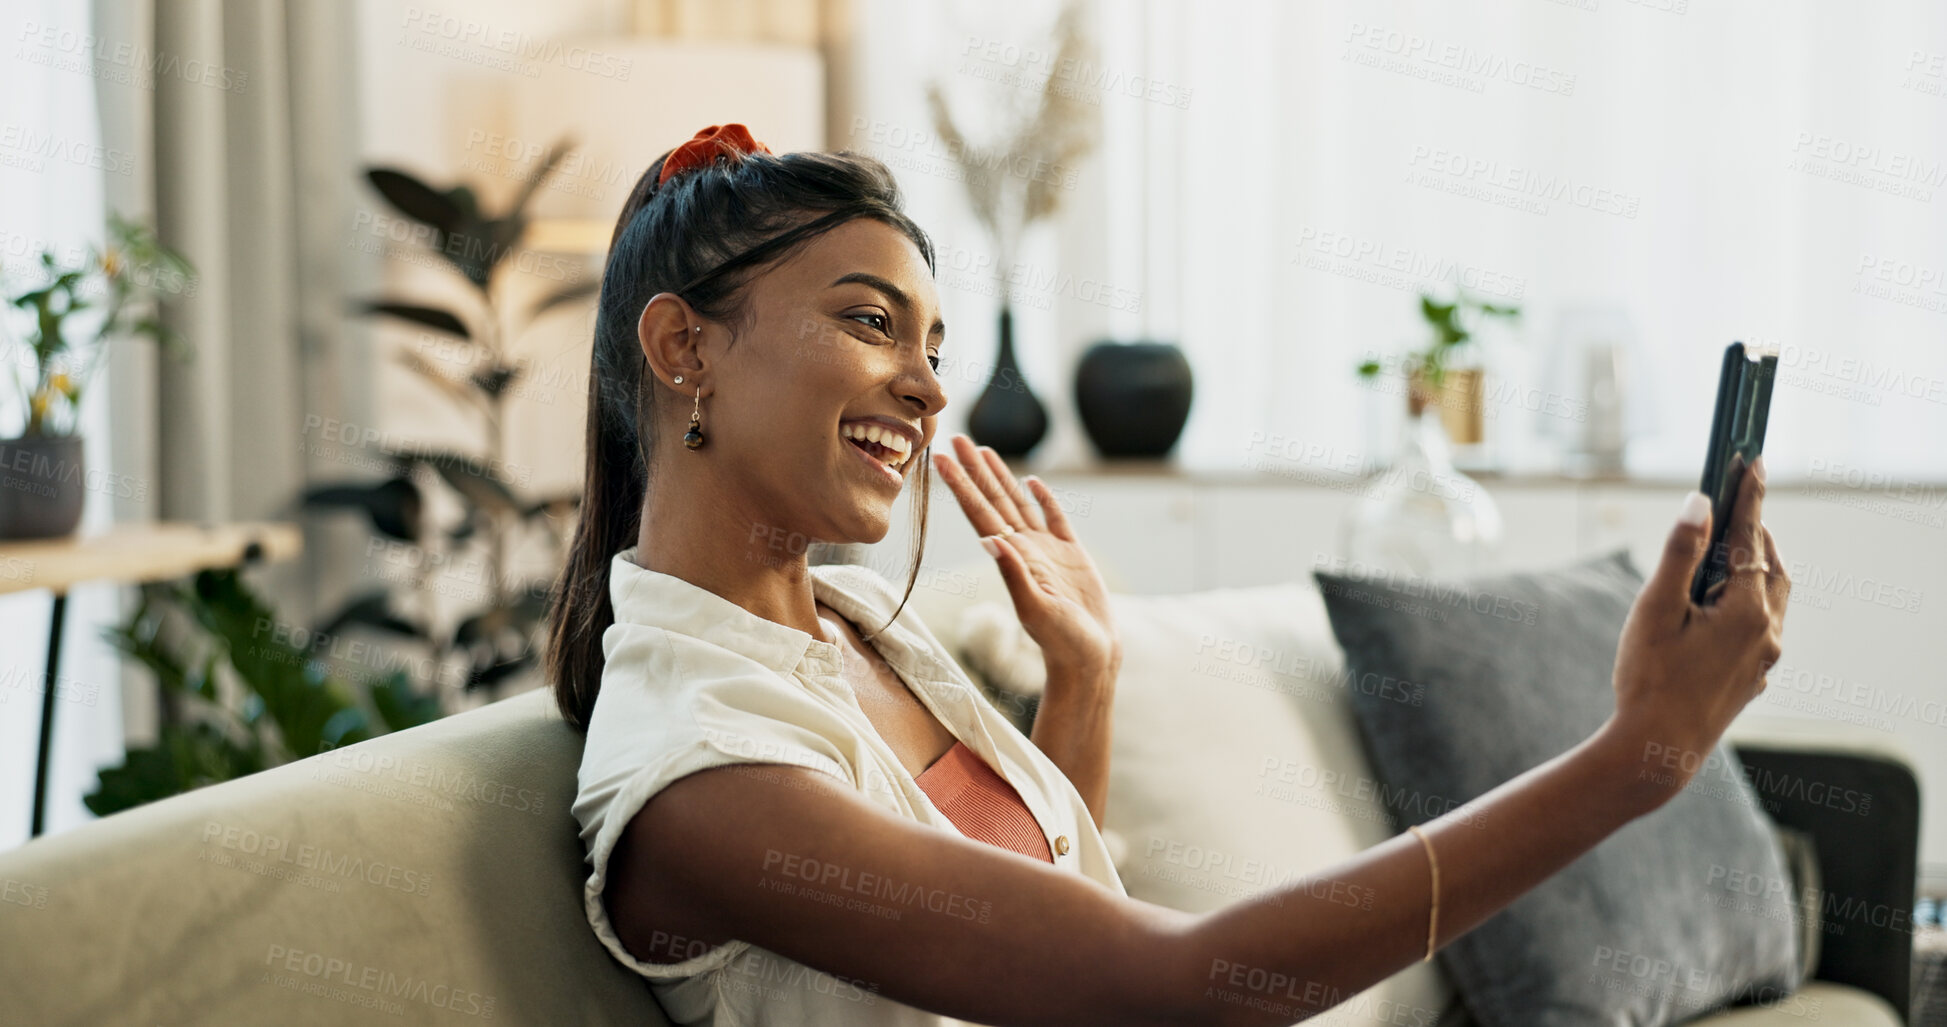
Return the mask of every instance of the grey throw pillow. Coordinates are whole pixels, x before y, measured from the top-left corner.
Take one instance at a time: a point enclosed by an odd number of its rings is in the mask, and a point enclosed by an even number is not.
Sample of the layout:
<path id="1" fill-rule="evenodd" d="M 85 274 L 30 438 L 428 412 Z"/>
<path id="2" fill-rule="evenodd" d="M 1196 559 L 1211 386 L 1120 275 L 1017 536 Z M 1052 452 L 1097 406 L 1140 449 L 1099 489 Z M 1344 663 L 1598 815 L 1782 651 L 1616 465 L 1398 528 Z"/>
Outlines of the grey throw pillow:
<path id="1" fill-rule="evenodd" d="M 1727 1004 L 1778 1003 L 1801 983 L 1789 875 L 1774 835 L 1730 748 L 1720 746 L 1678 798 L 1631 824 L 1441 952 L 1439 960 L 1482 1027 L 1672 1023 Z M 1458 583 L 1316 572 L 1349 673 L 1410 682 L 1424 691 L 1423 704 L 1405 705 L 1357 688 L 1348 692 L 1378 783 L 1399 828 L 1430 820 L 1574 746 L 1596 730 L 1614 709 L 1612 674 L 1622 624 L 1643 579 L 1623 552 L 1557 570 L 1479 577 Z"/>

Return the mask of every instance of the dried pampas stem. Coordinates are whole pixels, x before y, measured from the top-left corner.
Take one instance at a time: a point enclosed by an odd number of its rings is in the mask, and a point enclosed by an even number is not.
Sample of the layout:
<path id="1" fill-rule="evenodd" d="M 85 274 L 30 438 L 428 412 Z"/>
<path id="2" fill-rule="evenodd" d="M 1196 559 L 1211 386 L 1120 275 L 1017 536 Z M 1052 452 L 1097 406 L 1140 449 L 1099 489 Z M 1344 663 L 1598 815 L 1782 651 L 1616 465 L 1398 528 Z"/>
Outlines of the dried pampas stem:
<path id="1" fill-rule="evenodd" d="M 1065 191 L 1073 185 L 1074 166 L 1094 150 L 1100 136 L 1099 97 L 1092 102 L 1078 95 L 1082 86 L 1053 72 L 1041 83 L 1036 108 L 1011 131 L 1000 132 L 996 144 L 984 147 L 971 144 L 952 115 L 944 89 L 937 80 L 928 86 L 927 97 L 934 126 L 952 159 L 961 167 L 969 205 L 994 242 L 997 265 L 1005 273 L 1027 228 L 1057 213 Z M 1093 68 L 1095 51 L 1084 30 L 1082 7 L 1076 0 L 1068 0 L 1055 24 L 1052 69 Z"/>

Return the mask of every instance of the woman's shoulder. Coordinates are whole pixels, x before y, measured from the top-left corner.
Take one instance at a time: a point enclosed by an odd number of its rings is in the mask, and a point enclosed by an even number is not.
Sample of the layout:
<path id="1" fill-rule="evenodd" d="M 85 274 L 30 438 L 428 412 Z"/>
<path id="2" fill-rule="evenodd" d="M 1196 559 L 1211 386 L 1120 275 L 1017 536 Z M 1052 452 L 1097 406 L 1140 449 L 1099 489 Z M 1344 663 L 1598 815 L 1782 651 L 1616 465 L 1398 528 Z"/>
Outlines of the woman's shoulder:
<path id="1" fill-rule="evenodd" d="M 788 675 L 749 653 L 708 640 L 652 625 L 613 624 L 604 636 L 606 658 L 589 730 L 618 729 L 637 735 L 650 728 L 664 734 L 681 734 L 686 742 L 711 727 L 743 722 L 749 718 L 803 720 L 815 707 Z"/>
<path id="2" fill-rule="evenodd" d="M 589 718 L 579 772 L 582 805 L 592 814 L 607 800 L 618 798 L 627 782 L 638 800 L 686 773 L 728 763 L 789 763 L 825 771 L 850 782 L 855 729 L 827 704 L 817 700 L 795 680 L 743 654 L 708 641 L 646 625 L 624 625 L 603 669 L 602 683 Z"/>
<path id="3" fill-rule="evenodd" d="M 855 564 L 813 566 L 812 572 L 819 581 L 818 596 L 854 622 L 875 629 L 888 627 L 878 645 L 882 652 L 891 649 L 902 652 L 919 668 L 937 677 L 951 679 L 959 676 L 955 658 L 924 618 L 929 607 L 922 583 L 909 598 L 903 582 L 895 584 L 873 567 Z"/>
<path id="4" fill-rule="evenodd" d="M 897 604 L 898 594 L 891 583 L 877 570 L 869 565 L 852 563 L 833 563 L 810 566 L 809 571 L 815 582 L 823 585 L 817 591 L 834 590 L 861 600 L 884 605 L 887 613 Z"/>

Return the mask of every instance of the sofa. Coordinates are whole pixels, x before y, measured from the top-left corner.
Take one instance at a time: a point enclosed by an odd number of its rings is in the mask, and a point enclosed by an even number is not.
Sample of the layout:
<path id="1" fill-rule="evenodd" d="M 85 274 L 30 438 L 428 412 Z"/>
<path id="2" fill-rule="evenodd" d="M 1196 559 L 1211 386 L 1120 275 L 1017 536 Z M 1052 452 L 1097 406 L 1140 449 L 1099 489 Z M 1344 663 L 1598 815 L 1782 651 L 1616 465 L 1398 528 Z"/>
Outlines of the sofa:
<path id="1" fill-rule="evenodd" d="M 537 689 L 452 717 L 145 806 L 0 853 L 0 999 L 7 1022 L 30 1024 L 329 1024 L 375 1022 L 653 1025 L 667 1023 L 644 982 L 610 958 L 586 925 L 580 898 L 586 871 L 571 811 L 581 742 Z M 1177 668 L 1124 660 L 1108 832 L 1132 894 L 1189 908 L 1221 905 L 1264 884 L 1267 874 L 1237 872 L 1250 841 L 1230 844 L 1218 874 L 1198 833 L 1235 827 L 1180 769 L 1211 761 L 1213 739 L 1236 737 L 1238 716 L 1278 719 L 1186 690 Z M 1765 796 L 1774 817 L 1815 837 L 1823 887 L 1841 909 L 1911 910 L 1918 834 L 1918 787 L 1906 761 L 1874 739 L 1835 734 L 1820 724 L 1746 729 L 1740 757 L 1785 782 L 1815 771 L 1820 780 L 1869 790 L 1876 798 L 1870 817 L 1843 816 L 1794 794 Z M 1750 1027 L 1812 1019 L 1834 1024 L 1904 1024 L 1912 937 L 1864 919 L 1825 937 L 1815 977 L 1787 1007 L 1722 1012 L 1697 1022 Z M 1200 615 L 1242 638 L 1256 630 L 1238 619 L 1259 618 L 1271 644 L 1325 650 L 1306 585 L 1169 597 L 1116 596 L 1124 634 L 1196 633 Z M 1444 1022 L 1454 1004 L 1435 963 L 1412 967 L 1321 1019 L 1337 1024 Z M 1307 848 L 1280 858 L 1289 870 L 1305 872 L 1391 833 L 1385 822 L 1335 808 L 1302 825 Z M 914 607 L 957 652 L 971 645 L 963 626 L 992 625 L 998 581 L 919 598 Z M 1361 754 L 1318 726 L 1330 707 L 1250 687 L 1225 689 L 1247 703 L 1299 706 L 1314 758 L 1347 774 L 1362 773 Z M 1206 729 L 1171 714 L 1188 706 L 1218 711 Z M 999 676 L 991 629 L 982 635 L 989 677 Z M 1308 620 L 1298 635 L 1280 635 L 1296 617 Z M 1021 715 L 1033 706 L 995 691 Z"/>

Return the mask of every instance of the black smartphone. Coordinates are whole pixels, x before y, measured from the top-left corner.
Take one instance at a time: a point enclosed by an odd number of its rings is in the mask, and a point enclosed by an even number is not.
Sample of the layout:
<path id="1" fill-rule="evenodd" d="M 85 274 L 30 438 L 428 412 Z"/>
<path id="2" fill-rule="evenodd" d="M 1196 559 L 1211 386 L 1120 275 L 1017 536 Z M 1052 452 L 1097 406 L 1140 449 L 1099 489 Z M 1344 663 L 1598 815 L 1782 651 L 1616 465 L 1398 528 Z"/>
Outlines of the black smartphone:
<path id="1" fill-rule="evenodd" d="M 1708 550 L 1692 581 L 1691 600 L 1702 605 L 1710 588 L 1728 577 L 1729 551 L 1724 538 L 1742 478 L 1751 463 L 1762 453 L 1777 360 L 1776 354 L 1748 352 L 1741 342 L 1733 342 L 1725 351 L 1720 373 L 1716 402 L 1700 490 L 1712 503 L 1712 527 Z M 1750 554 L 1746 559 L 1762 559 L 1764 554 Z"/>

